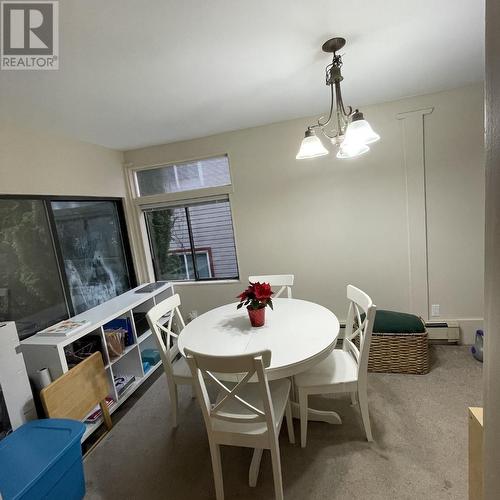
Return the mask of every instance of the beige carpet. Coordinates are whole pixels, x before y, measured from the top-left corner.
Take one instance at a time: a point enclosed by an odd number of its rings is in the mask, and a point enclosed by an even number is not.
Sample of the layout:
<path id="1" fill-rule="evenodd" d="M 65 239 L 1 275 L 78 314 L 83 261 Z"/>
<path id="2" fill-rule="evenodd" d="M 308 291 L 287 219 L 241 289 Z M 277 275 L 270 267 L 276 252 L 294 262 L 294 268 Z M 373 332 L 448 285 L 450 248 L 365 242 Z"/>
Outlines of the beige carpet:
<path id="1" fill-rule="evenodd" d="M 365 442 L 358 411 L 347 399 L 339 400 L 312 398 L 317 407 L 337 409 L 345 422 L 339 426 L 313 422 L 309 424 L 307 449 L 289 445 L 284 427 L 280 439 L 285 498 L 289 500 L 344 499 L 386 500 L 391 499 L 467 499 L 467 406 L 481 405 L 481 364 L 471 358 L 466 347 L 436 346 L 432 348 L 433 364 L 431 374 L 424 376 L 369 374 L 369 399 L 375 444 Z M 186 389 L 182 394 L 180 424 L 176 431 L 171 431 L 168 413 L 168 402 L 164 374 L 146 392 L 117 424 L 108 437 L 90 454 L 85 463 L 88 499 L 213 499 L 214 493 L 210 456 L 203 421 L 197 404 Z M 257 488 L 249 488 L 247 480 L 252 450 L 223 446 L 222 459 L 226 499 L 274 499 L 270 458 L 265 451 Z M 294 429 L 299 436 L 298 421 Z"/>

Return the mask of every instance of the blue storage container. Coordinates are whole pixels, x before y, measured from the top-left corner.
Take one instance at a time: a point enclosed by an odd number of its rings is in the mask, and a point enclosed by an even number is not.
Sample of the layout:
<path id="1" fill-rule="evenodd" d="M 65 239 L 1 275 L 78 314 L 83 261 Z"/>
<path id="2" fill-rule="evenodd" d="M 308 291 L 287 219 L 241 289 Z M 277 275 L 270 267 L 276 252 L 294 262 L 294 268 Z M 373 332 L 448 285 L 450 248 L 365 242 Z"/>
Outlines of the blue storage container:
<path id="1" fill-rule="evenodd" d="M 154 349 L 146 349 L 141 352 L 141 357 L 143 362 L 147 362 L 152 366 L 156 365 L 160 360 L 161 359 L 159 350 Z"/>
<path id="2" fill-rule="evenodd" d="M 28 422 L 0 442 L 0 491 L 4 500 L 37 500 L 41 499 L 52 500 L 81 500 L 85 494 L 85 487 L 81 448 L 81 439 L 85 429 L 85 425 L 79 421 L 64 419 L 45 419 Z"/>

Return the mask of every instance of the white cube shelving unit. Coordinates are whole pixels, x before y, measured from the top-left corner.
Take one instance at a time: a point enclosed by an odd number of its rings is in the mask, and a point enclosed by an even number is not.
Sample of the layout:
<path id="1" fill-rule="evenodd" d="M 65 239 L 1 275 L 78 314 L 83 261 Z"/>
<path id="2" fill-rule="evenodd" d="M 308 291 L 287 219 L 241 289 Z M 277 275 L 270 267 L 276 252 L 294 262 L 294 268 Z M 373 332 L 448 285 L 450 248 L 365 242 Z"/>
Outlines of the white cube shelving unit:
<path id="1" fill-rule="evenodd" d="M 136 291 L 146 286 L 146 283 L 70 319 L 79 320 L 86 320 L 91 322 L 83 328 L 67 336 L 47 336 L 39 333 L 21 342 L 22 350 L 29 376 L 42 368 L 48 368 L 53 381 L 71 368 L 68 364 L 68 354 L 72 349 L 73 343 L 94 337 L 99 344 L 109 381 L 110 391 L 109 395 L 114 401 L 110 408 L 111 414 L 161 365 L 161 361 L 144 372 L 141 354 L 145 349 L 157 349 L 152 333 L 147 324 L 145 313 L 156 304 L 174 294 L 172 283 L 166 282 L 153 291 L 144 293 Z M 122 355 L 112 358 L 108 351 L 105 339 L 104 331 L 108 322 L 120 318 L 129 318 L 132 329 L 133 343 L 126 347 Z M 122 375 L 135 375 L 135 381 L 123 393 L 118 394 L 114 385 L 114 377 Z M 100 418 L 94 423 L 88 424 L 83 439 L 87 438 L 102 422 Z"/>

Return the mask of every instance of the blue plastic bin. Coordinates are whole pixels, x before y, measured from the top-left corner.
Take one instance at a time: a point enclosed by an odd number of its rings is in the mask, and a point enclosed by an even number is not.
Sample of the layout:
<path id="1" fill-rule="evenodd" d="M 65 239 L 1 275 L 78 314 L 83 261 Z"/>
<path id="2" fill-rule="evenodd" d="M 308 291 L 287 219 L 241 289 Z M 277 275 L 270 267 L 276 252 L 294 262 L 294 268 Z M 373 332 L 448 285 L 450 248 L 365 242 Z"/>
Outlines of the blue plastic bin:
<path id="1" fill-rule="evenodd" d="M 41 499 L 54 500 L 81 500 L 85 494 L 85 487 L 81 447 L 81 438 L 85 429 L 84 424 L 78 421 L 63 419 L 45 419 L 28 422 L 0 442 L 0 491 L 4 500 L 37 500 Z"/>
<path id="2" fill-rule="evenodd" d="M 147 362 L 152 366 L 156 365 L 160 360 L 161 359 L 159 350 L 154 349 L 146 349 L 141 352 L 141 357 L 143 362 Z"/>

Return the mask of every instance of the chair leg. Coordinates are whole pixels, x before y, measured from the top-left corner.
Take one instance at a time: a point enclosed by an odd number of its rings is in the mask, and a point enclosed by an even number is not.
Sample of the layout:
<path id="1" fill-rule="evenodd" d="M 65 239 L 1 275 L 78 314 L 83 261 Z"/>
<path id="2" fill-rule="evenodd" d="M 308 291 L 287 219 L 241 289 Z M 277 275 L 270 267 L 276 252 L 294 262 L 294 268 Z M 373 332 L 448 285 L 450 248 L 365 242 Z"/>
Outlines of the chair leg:
<path id="1" fill-rule="evenodd" d="M 295 443 L 295 439 L 292 414 L 290 400 L 288 400 L 286 408 L 286 416 L 287 428 L 289 440 L 290 443 L 293 444 Z"/>
<path id="2" fill-rule="evenodd" d="M 249 472 L 249 487 L 255 487 L 257 483 L 260 468 L 260 464 L 263 452 L 263 449 L 257 449 L 257 447 L 254 451 L 251 462 Z"/>
<path id="3" fill-rule="evenodd" d="M 359 405 L 363 423 L 366 435 L 367 441 L 372 442 L 373 440 L 368 407 L 367 392 L 366 386 L 358 386 L 358 393 Z"/>
<path id="4" fill-rule="evenodd" d="M 280 455 L 279 450 L 279 446 L 277 436 L 272 440 L 270 448 L 273 472 L 274 485 L 275 491 L 275 500 L 284 500 L 281 469 Z"/>
<path id="5" fill-rule="evenodd" d="M 216 500 L 224 500 L 224 496 L 223 481 L 221 461 L 220 454 L 220 447 L 217 443 L 210 442 L 210 449 L 214 479 L 214 482 L 216 494 Z"/>
<path id="6" fill-rule="evenodd" d="M 351 395 L 351 406 L 355 406 L 357 403 L 356 392 L 352 392 L 350 393 Z"/>
<path id="7" fill-rule="evenodd" d="M 301 441 L 301 447 L 305 449 L 307 436 L 308 414 L 308 395 L 303 389 L 299 388 L 299 405 L 300 419 Z"/>
<path id="8" fill-rule="evenodd" d="M 178 425 L 178 395 L 177 388 L 176 384 L 172 382 L 173 383 L 169 383 L 169 391 L 171 411 L 172 424 L 175 429 Z"/>

